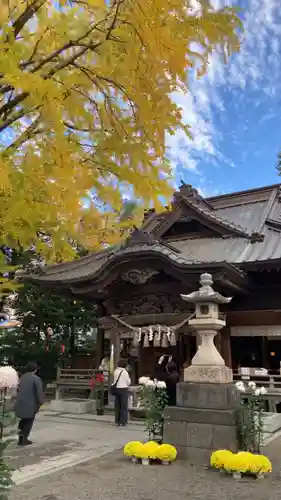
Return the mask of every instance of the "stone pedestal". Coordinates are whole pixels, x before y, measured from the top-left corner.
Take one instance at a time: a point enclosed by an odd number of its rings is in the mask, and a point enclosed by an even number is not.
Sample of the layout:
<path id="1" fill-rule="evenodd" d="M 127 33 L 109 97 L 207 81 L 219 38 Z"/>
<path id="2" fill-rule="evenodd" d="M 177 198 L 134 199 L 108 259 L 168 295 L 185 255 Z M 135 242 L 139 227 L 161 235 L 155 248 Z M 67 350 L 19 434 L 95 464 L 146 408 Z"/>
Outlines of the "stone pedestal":
<path id="1" fill-rule="evenodd" d="M 210 456 L 213 451 L 220 449 L 227 449 L 233 451 L 237 451 L 236 427 L 236 411 L 239 405 L 240 398 L 238 392 L 233 384 L 191 383 L 184 382 L 177 385 L 177 407 L 166 407 L 164 413 L 164 442 L 172 444 L 177 448 L 180 458 L 187 459 L 193 463 L 205 465 L 209 465 Z"/>
<path id="2" fill-rule="evenodd" d="M 227 384 L 233 382 L 233 374 L 231 369 L 225 366 L 204 365 L 201 366 L 193 364 L 184 370 L 184 380 L 187 382 L 210 383 L 212 384 L 216 383 L 221 384 Z"/>
<path id="3" fill-rule="evenodd" d="M 94 413 L 96 406 L 96 401 L 91 399 L 66 399 L 64 400 L 52 400 L 50 404 L 50 411 L 58 412 L 59 413 L 79 414 Z"/>

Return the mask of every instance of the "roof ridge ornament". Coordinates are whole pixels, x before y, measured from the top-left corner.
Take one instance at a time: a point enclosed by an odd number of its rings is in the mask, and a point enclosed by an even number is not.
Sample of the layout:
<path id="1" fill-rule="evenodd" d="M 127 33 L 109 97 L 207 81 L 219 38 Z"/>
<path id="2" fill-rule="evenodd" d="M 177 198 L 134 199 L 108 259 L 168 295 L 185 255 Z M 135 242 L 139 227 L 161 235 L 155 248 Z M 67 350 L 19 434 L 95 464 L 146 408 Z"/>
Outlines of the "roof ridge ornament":
<path id="1" fill-rule="evenodd" d="M 254 231 L 254 233 L 253 231 L 250 237 L 251 243 L 263 242 L 264 240 L 264 234 L 263 234 L 259 232 Z"/>
<path id="2" fill-rule="evenodd" d="M 190 184 L 188 184 L 183 181 L 182 180 L 178 190 L 174 193 L 173 197 L 175 202 L 179 199 L 184 198 L 191 202 L 197 206 L 201 205 L 205 207 L 205 210 L 212 211 L 213 211 L 213 207 L 212 206 L 204 197 L 200 195 L 199 191 Z"/>

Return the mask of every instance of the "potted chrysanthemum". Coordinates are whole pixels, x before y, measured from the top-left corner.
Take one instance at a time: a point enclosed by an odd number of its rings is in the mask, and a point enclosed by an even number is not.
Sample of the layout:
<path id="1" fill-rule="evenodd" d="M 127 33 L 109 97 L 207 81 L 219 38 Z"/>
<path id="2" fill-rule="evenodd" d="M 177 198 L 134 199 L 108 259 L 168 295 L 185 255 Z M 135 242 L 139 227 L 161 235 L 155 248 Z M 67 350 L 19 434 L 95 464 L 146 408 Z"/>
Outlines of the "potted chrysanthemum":
<path id="1" fill-rule="evenodd" d="M 241 397 L 241 406 L 237 414 L 237 433 L 238 443 L 240 450 L 259 453 L 262 445 L 264 430 L 264 421 L 263 416 L 265 404 L 265 396 L 268 390 L 264 387 L 257 387 L 255 381 L 250 381 L 246 384 L 242 381 L 238 381 L 236 384 L 236 389 L 240 392 L 241 396 L 244 394 L 244 397 Z M 247 402 L 243 402 L 245 398 Z"/>
<path id="2" fill-rule="evenodd" d="M 139 441 L 129 441 L 124 447 L 123 451 L 125 456 L 126 456 L 134 463 L 138 463 L 139 461 L 141 452 L 140 451 L 144 444 Z"/>
<path id="3" fill-rule="evenodd" d="M 231 458 L 233 454 L 231 451 L 227 450 L 216 450 L 216 451 L 212 453 L 210 461 L 211 467 L 223 471 L 225 470 L 225 466 Z"/>
<path id="4" fill-rule="evenodd" d="M 164 381 L 152 380 L 147 377 L 140 377 L 139 384 L 143 387 L 140 393 L 141 405 L 145 411 L 146 428 L 148 432 L 148 436 L 149 440 L 157 441 L 161 442 L 163 437 L 163 412 L 167 402 L 167 396 L 166 385 Z"/>
<path id="5" fill-rule="evenodd" d="M 256 478 L 261 478 L 266 474 L 271 472 L 272 468 L 271 463 L 267 456 L 244 451 L 236 453 L 226 450 L 218 450 L 211 454 L 211 466 L 218 469 L 223 470 L 229 474 L 231 474 L 235 479 L 239 479 L 245 476 L 248 476 Z"/>
<path id="6" fill-rule="evenodd" d="M 157 451 L 157 458 L 161 461 L 162 465 L 168 465 L 175 461 L 177 456 L 177 451 L 175 447 L 169 444 L 164 444 L 160 445 Z"/>

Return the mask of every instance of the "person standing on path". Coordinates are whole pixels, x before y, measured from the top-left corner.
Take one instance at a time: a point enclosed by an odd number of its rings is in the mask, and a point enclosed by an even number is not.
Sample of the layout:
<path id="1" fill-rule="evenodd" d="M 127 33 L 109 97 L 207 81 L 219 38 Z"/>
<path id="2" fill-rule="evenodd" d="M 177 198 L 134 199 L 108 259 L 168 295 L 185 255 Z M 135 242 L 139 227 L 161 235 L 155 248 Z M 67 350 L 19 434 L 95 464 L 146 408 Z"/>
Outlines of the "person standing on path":
<path id="1" fill-rule="evenodd" d="M 114 372 L 113 384 L 116 387 L 115 392 L 115 424 L 118 426 L 126 426 L 128 422 L 128 399 L 129 393 L 128 389 L 131 384 L 131 380 L 128 373 L 127 368 L 126 370 L 127 362 L 124 360 L 120 360 L 117 367 Z"/>
<path id="2" fill-rule="evenodd" d="M 34 421 L 36 415 L 43 404 L 44 400 L 42 381 L 37 374 L 38 367 L 36 362 L 29 362 L 26 367 L 26 371 L 20 379 L 15 409 L 16 415 L 20 420 L 18 425 L 19 435 L 18 445 L 23 446 L 33 444 L 28 438 L 32 428 Z"/>
<path id="3" fill-rule="evenodd" d="M 167 371 L 168 375 L 166 379 L 166 388 L 167 392 L 168 402 L 167 401 L 168 406 L 176 406 L 176 391 L 177 385 L 180 379 L 179 372 L 178 374 L 176 362 L 170 361 L 167 365 Z"/>

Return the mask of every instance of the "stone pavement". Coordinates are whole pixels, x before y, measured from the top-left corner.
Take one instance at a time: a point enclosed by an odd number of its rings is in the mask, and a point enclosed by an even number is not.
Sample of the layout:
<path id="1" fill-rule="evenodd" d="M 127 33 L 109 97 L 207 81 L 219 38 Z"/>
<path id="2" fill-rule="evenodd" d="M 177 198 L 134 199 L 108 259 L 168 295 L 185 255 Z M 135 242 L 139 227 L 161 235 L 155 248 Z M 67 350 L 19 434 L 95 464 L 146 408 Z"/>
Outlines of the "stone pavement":
<path id="1" fill-rule="evenodd" d="M 37 416 L 31 438 L 35 442 L 32 446 L 20 448 L 15 443 L 7 449 L 6 454 L 12 467 L 16 469 L 13 475 L 14 483 L 21 484 L 52 472 L 62 470 L 69 467 L 109 453 L 115 450 L 122 448 L 127 441 L 133 439 L 144 439 L 145 435 L 142 426 L 131 422 L 127 428 L 115 428 L 112 416 L 105 417 L 105 421 L 101 422 L 101 416 L 97 419 L 93 416 L 74 418 L 69 415 L 61 415 L 43 411 Z"/>

